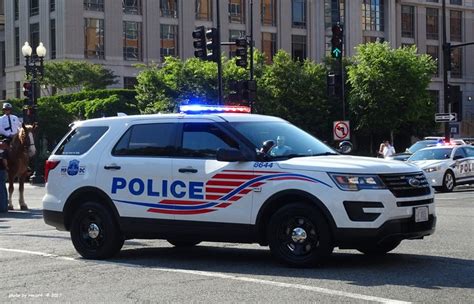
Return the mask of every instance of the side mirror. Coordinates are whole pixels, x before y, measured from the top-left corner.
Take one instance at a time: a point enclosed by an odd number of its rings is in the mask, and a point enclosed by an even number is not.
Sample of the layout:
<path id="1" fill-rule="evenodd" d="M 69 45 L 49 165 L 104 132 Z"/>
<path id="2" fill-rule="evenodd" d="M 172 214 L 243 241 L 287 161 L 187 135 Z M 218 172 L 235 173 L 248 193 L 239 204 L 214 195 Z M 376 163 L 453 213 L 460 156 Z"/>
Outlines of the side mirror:
<path id="1" fill-rule="evenodd" d="M 343 154 L 347 154 L 351 152 L 353 150 L 353 146 L 351 142 L 349 141 L 343 141 L 339 144 L 339 148 L 338 151 Z"/>
<path id="2" fill-rule="evenodd" d="M 218 161 L 235 162 L 241 161 L 245 161 L 246 160 L 244 156 L 240 150 L 231 148 L 232 149 L 227 149 L 221 148 L 217 150 L 217 154 L 216 156 Z"/>

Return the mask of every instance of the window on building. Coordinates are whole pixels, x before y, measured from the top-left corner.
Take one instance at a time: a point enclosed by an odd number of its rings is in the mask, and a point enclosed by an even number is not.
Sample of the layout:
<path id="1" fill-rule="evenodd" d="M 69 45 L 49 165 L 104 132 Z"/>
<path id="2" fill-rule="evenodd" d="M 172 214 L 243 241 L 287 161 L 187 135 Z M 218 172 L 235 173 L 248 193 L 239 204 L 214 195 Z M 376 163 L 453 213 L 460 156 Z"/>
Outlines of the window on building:
<path id="1" fill-rule="evenodd" d="M 123 24 L 123 52 L 124 60 L 131 61 L 142 61 L 142 25 L 140 22 L 124 21 Z"/>
<path id="2" fill-rule="evenodd" d="M 426 0 L 426 2 L 438 3 L 440 1 L 438 0 Z"/>
<path id="3" fill-rule="evenodd" d="M 277 35 L 274 33 L 269 33 L 263 32 L 262 35 L 262 50 L 265 55 L 266 59 L 266 63 L 269 64 L 273 61 L 273 57 L 276 53 L 277 49 Z"/>
<path id="4" fill-rule="evenodd" d="M 246 33 L 245 31 L 235 30 L 230 30 L 229 33 L 229 41 L 231 42 L 235 42 L 236 40 L 236 39 L 245 37 Z M 236 48 L 236 46 L 235 45 L 231 45 L 229 48 L 229 57 L 231 58 L 235 56 Z"/>
<path id="5" fill-rule="evenodd" d="M 34 24 L 30 24 L 30 37 L 29 41 L 32 48 L 32 53 L 35 54 L 36 54 L 36 49 L 39 44 L 40 40 L 40 30 L 39 23 L 32 23 Z"/>
<path id="6" fill-rule="evenodd" d="M 20 43 L 19 32 L 19 28 L 17 27 L 16 26 L 14 31 L 15 39 L 15 65 L 19 65 L 20 63 Z"/>
<path id="7" fill-rule="evenodd" d="M 362 5 L 362 29 L 370 31 L 384 31 L 384 0 L 363 0 Z"/>
<path id="8" fill-rule="evenodd" d="M 142 14 L 142 0 L 122 0 L 122 4 L 123 12 L 126 14 L 131 14 L 138 15 Z"/>
<path id="9" fill-rule="evenodd" d="M 458 47 L 459 48 L 453 48 L 451 51 L 451 77 L 454 78 L 462 78 L 463 71 L 462 66 L 462 48 Z"/>
<path id="10" fill-rule="evenodd" d="M 29 3 L 29 15 L 31 16 L 38 15 L 39 13 L 39 0 L 30 0 Z"/>
<path id="11" fill-rule="evenodd" d="M 455 5 L 462 5 L 462 0 L 450 0 L 450 4 Z"/>
<path id="12" fill-rule="evenodd" d="M 196 0 L 195 4 L 196 6 L 196 19 L 199 20 L 208 21 L 212 21 L 212 0 Z"/>
<path id="13" fill-rule="evenodd" d="M 2 99 L 5 100 L 6 98 L 6 90 L 2 90 Z"/>
<path id="14" fill-rule="evenodd" d="M 229 0 L 229 22 L 234 23 L 245 23 L 245 1 L 243 0 Z"/>
<path id="15" fill-rule="evenodd" d="M 18 20 L 19 18 L 19 0 L 14 0 L 14 20 Z"/>
<path id="16" fill-rule="evenodd" d="M 104 0 L 84 0 L 84 10 L 95 11 L 104 11 Z"/>
<path id="17" fill-rule="evenodd" d="M 450 13 L 450 35 L 451 41 L 456 41 L 461 42 L 462 40 L 462 12 L 460 11 L 451 10 Z"/>
<path id="18" fill-rule="evenodd" d="M 123 88 L 126 89 L 135 89 L 135 85 L 138 83 L 136 77 L 124 77 L 123 82 Z"/>
<path id="19" fill-rule="evenodd" d="M 174 18 L 178 18 L 178 0 L 160 0 L 160 6 L 161 16 L 164 17 Z"/>
<path id="20" fill-rule="evenodd" d="M 292 35 L 292 59 L 295 60 L 303 61 L 307 57 L 306 44 L 307 44 L 306 40 L 306 36 L 298 35 Z"/>
<path id="21" fill-rule="evenodd" d="M 6 59 L 5 42 L 0 42 L 1 61 L 1 75 L 5 76 Z"/>
<path id="22" fill-rule="evenodd" d="M 20 81 L 16 81 L 15 84 L 15 98 L 21 98 L 21 92 L 22 90 L 21 83 Z"/>
<path id="23" fill-rule="evenodd" d="M 306 0 L 292 0 L 292 27 L 299 28 L 306 28 Z"/>
<path id="24" fill-rule="evenodd" d="M 178 26 L 174 25 L 170 25 L 160 24 L 160 35 L 161 43 L 160 54 L 162 62 L 164 61 L 164 57 L 168 56 L 172 56 L 177 57 L 178 55 Z"/>
<path id="25" fill-rule="evenodd" d="M 427 37 L 425 38 L 429 39 L 438 40 L 439 38 L 439 15 L 438 17 L 439 10 L 435 8 L 426 8 L 426 33 Z"/>
<path id="26" fill-rule="evenodd" d="M 0 15 L 5 15 L 4 2 L 5 1 L 1 0 L 0 3 Z"/>
<path id="27" fill-rule="evenodd" d="M 52 12 L 56 10 L 56 0 L 50 0 L 50 8 L 49 6 L 50 12 Z"/>
<path id="28" fill-rule="evenodd" d="M 84 52 L 85 58 L 105 59 L 104 40 L 104 20 L 102 19 L 89 18 L 85 18 L 85 29 L 84 27 L 85 47 Z"/>
<path id="29" fill-rule="evenodd" d="M 434 76 L 437 77 L 439 76 L 439 46 L 435 45 L 427 45 L 426 53 L 432 57 L 432 59 L 436 61 L 436 71 Z"/>
<path id="30" fill-rule="evenodd" d="M 402 17 L 402 23 L 401 21 L 402 29 L 402 37 L 413 38 L 414 38 L 415 27 L 414 16 L 415 7 L 414 6 L 402 5 L 402 13 L 401 11 Z"/>
<path id="31" fill-rule="evenodd" d="M 261 3 L 261 21 L 262 25 L 264 25 L 275 26 L 277 21 L 277 1 L 275 0 L 262 0 Z"/>
<path id="32" fill-rule="evenodd" d="M 51 19 L 53 20 L 50 20 L 50 51 L 49 49 L 51 59 L 55 59 L 56 57 L 56 24 L 55 19 Z"/>
<path id="33" fill-rule="evenodd" d="M 445 110 L 441 109 L 439 97 L 439 91 L 437 90 L 428 90 L 429 95 L 430 94 L 433 104 L 435 104 L 437 113 L 443 113 L 444 111 Z"/>
<path id="34" fill-rule="evenodd" d="M 363 43 L 369 43 L 378 42 L 382 43 L 384 42 L 384 38 L 379 37 L 375 36 L 364 36 L 363 39 Z"/>

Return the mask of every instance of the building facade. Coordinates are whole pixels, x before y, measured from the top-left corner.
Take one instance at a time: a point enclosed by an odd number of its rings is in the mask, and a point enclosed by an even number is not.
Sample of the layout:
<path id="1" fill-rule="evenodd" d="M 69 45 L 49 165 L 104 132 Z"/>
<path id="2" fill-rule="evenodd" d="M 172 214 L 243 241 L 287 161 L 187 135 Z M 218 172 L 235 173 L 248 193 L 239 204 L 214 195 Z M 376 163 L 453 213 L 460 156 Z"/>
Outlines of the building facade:
<path id="1" fill-rule="evenodd" d="M 217 14 L 215 0 L 0 0 L 6 18 L 4 29 L 0 35 L 0 45 L 3 49 L 2 73 L 0 85 L 4 98 L 19 97 L 24 79 L 24 59 L 21 53 L 22 44 L 28 40 L 34 49 L 41 40 L 48 50 L 47 60 L 76 59 L 102 64 L 119 76 L 118 87 L 133 87 L 138 71 L 134 64 L 160 63 L 168 55 L 188 58 L 194 55 L 192 32 L 196 26 L 203 25 L 209 27 L 215 26 Z M 394 47 L 416 44 L 419 53 L 427 53 L 438 59 L 438 73 L 433 77 L 429 90 L 438 101 L 438 112 L 443 112 L 442 58 L 442 19 L 441 0 L 220 0 L 221 41 L 231 41 L 250 32 L 250 8 L 253 3 L 253 22 L 255 46 L 265 52 L 269 61 L 278 49 L 284 49 L 296 59 L 308 58 L 319 62 L 329 53 L 331 28 L 334 23 L 340 21 L 345 27 L 345 56 L 354 56 L 356 46 L 362 43 L 374 41 L 387 41 Z M 462 136 L 474 136 L 474 48 L 469 46 L 453 50 L 450 83 L 461 86 L 464 109 L 463 122 L 459 125 Z M 474 0 L 447 0 L 447 38 L 453 44 L 474 41 Z M 233 48 L 226 46 L 222 50 L 232 57 Z M 0 26 L 3 19 L 0 14 Z"/>

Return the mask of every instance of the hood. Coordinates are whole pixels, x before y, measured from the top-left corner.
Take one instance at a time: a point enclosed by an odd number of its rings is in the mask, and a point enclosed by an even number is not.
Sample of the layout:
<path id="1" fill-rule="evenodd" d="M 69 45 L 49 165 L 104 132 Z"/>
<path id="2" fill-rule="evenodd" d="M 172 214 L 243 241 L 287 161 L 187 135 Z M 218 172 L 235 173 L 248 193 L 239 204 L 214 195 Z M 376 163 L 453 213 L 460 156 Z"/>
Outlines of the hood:
<path id="1" fill-rule="evenodd" d="M 413 164 L 411 164 L 394 160 L 389 160 L 370 157 L 364 157 L 341 155 L 335 155 L 333 156 L 319 156 L 294 158 L 287 160 L 278 162 L 278 164 L 282 169 L 295 170 L 321 171 L 326 172 L 344 173 L 375 174 L 406 173 L 417 172 L 421 170 Z"/>
<path id="2" fill-rule="evenodd" d="M 440 165 L 446 161 L 444 160 L 421 160 L 419 161 L 410 161 L 410 163 L 414 164 L 420 168 L 425 168 Z"/>

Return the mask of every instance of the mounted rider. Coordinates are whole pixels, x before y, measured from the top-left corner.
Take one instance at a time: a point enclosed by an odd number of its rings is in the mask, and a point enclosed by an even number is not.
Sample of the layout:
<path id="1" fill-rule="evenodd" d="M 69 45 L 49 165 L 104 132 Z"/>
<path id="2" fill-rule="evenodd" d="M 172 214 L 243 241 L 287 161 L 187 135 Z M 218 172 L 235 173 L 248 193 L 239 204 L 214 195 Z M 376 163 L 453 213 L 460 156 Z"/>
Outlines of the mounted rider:
<path id="1" fill-rule="evenodd" d="M 3 110 L 4 115 L 0 117 L 0 140 L 4 143 L 9 144 L 14 136 L 18 133 L 21 127 L 21 123 L 19 119 L 16 115 L 12 114 L 12 106 L 9 102 L 4 102 L 2 108 L 2 112 Z M 7 168 L 6 160 L 8 157 L 7 150 L 0 150 L 0 154 L 5 168 Z"/>

